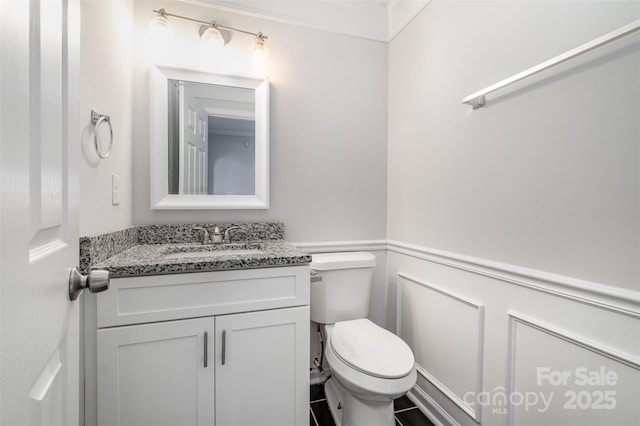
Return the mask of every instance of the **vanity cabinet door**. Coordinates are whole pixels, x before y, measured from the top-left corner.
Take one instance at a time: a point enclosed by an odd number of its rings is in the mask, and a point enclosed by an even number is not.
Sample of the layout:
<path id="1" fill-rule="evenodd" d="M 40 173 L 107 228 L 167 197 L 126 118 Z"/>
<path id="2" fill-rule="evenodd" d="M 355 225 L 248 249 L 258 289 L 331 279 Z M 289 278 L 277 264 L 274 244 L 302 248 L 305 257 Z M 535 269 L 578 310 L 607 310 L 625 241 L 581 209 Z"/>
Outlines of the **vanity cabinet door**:
<path id="1" fill-rule="evenodd" d="M 309 306 L 220 316 L 216 317 L 216 426 L 287 426 L 308 425 L 309 373 L 308 369 L 309 349 Z"/>
<path id="2" fill-rule="evenodd" d="M 214 421 L 214 381 L 213 346 L 214 318 L 208 318 L 174 321 L 97 330 L 98 411 L 98 425 L 212 425 Z"/>

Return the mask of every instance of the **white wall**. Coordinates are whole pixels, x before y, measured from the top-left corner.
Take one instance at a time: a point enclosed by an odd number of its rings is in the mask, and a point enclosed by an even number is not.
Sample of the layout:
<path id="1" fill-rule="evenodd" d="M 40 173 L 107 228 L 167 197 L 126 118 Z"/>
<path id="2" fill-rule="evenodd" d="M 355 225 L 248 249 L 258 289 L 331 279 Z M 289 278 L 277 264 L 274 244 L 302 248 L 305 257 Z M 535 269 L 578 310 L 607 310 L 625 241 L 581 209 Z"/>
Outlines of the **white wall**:
<path id="1" fill-rule="evenodd" d="M 285 223 L 285 237 L 290 241 L 327 241 L 381 239 L 386 233 L 386 117 L 387 44 L 235 14 L 197 5 L 172 1 L 147 2 L 140 1 L 135 3 L 135 19 L 136 61 L 134 71 L 134 149 L 133 153 L 134 201 L 133 220 L 135 224 L 234 221 L 256 221 L 277 220 Z M 163 7 L 169 12 L 252 31 L 261 31 L 268 36 L 269 61 L 271 88 L 271 209 L 260 211 L 153 211 L 149 209 L 148 50 L 146 40 L 147 25 L 153 16 L 151 10 Z M 209 67 L 216 72 L 243 73 L 251 37 L 233 34 L 220 60 Z M 197 26 L 178 20 L 172 20 L 181 55 L 178 59 L 180 65 L 198 66 L 197 41 Z"/>
<path id="2" fill-rule="evenodd" d="M 638 100 L 640 88 L 637 34 L 488 97 L 487 106 L 476 111 L 461 103 L 461 98 L 635 20 L 640 15 L 638 2 L 433 2 L 389 45 L 389 111 L 388 238 L 640 291 L 640 188 L 638 151 L 640 104 Z"/>
<path id="3" fill-rule="evenodd" d="M 80 107 L 82 123 L 82 139 L 80 161 L 80 235 L 92 235 L 126 228 L 132 224 L 131 164 L 132 150 L 132 50 L 131 46 L 133 10 L 132 0 L 114 0 L 109 2 L 99 1 L 82 1 L 81 6 L 81 86 Z M 108 159 L 100 160 L 94 149 L 94 128 L 89 116 L 92 109 L 110 116 L 113 128 L 113 149 Z M 120 176 L 121 189 L 119 205 L 112 205 L 112 173 Z M 103 124 L 99 134 L 108 144 L 108 134 Z"/>
<path id="4" fill-rule="evenodd" d="M 79 158 L 80 190 L 79 235 L 84 236 L 110 232 L 132 226 L 132 194 L 131 190 L 132 138 L 132 52 L 131 46 L 133 14 L 133 4 L 131 0 L 111 0 L 107 1 L 81 1 L 81 76 L 80 109 L 82 122 L 81 137 L 81 152 Z M 81 359 L 85 366 L 81 370 L 82 397 L 86 404 L 81 403 L 81 424 L 96 425 L 96 398 L 95 375 L 96 368 L 95 325 L 95 296 L 84 293 L 81 297 L 82 302 L 83 334 L 81 345 Z M 90 113 L 92 109 L 111 117 L 114 141 L 111 155 L 106 159 L 100 160 L 95 151 Z M 120 205 L 112 205 L 112 174 L 120 175 Z"/>
<path id="5" fill-rule="evenodd" d="M 639 157 L 640 123 L 640 38 L 637 34 L 487 97 L 487 106 L 474 112 L 461 98 L 640 18 L 640 2 L 450 2 L 432 1 L 389 45 L 388 231 L 388 325 L 413 347 L 420 375 L 412 396 L 442 423 L 495 425 L 512 424 L 636 424 L 640 415 L 635 396 L 640 392 L 640 163 Z M 615 374 L 617 379 L 600 385 L 580 383 L 579 372 Z M 569 373 L 565 384 L 551 385 L 539 372 Z M 607 396 L 609 402 L 596 409 L 595 399 Z M 571 395 L 580 396 L 582 407 L 571 401 Z M 530 397 L 531 406 L 520 403 L 519 397 Z M 553 399 L 545 410 L 541 397 Z M 512 401 L 503 405 L 500 396 Z"/>

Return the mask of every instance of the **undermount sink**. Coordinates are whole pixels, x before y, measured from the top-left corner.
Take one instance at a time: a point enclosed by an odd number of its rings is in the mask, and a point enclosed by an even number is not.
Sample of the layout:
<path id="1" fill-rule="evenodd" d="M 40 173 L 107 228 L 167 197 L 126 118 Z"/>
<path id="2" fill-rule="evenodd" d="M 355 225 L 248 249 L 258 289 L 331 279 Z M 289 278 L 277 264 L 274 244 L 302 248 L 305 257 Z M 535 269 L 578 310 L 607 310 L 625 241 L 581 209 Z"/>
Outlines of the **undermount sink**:
<path id="1" fill-rule="evenodd" d="M 179 247 L 167 250 L 164 255 L 164 259 L 176 259 L 199 258 L 211 258 L 227 256 L 249 255 L 256 254 L 263 254 L 264 252 L 259 244 L 229 244 L 225 245 L 207 245 L 191 247 Z"/>

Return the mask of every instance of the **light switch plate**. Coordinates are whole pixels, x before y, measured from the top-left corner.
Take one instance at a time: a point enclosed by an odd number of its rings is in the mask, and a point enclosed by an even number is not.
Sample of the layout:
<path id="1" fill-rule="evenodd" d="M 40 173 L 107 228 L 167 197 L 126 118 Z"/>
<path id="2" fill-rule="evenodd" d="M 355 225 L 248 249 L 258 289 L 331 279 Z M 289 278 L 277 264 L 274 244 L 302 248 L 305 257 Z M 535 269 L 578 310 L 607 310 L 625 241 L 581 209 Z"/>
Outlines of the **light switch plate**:
<path id="1" fill-rule="evenodd" d="M 112 174 L 112 205 L 119 205 L 120 203 L 120 179 L 119 175 L 115 174 Z"/>

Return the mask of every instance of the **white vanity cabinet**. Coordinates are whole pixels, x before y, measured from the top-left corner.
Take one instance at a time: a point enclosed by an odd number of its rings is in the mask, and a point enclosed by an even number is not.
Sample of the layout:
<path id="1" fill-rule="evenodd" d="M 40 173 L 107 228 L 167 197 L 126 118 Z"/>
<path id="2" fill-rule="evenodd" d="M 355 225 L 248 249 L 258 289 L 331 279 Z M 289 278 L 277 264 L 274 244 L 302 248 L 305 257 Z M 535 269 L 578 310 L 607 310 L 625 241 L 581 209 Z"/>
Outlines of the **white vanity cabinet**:
<path id="1" fill-rule="evenodd" d="M 98 425 L 214 425 L 214 367 L 211 362 L 206 369 L 203 364 L 204 342 L 204 333 L 214 336 L 214 318 L 202 318 L 189 320 L 118 327 L 98 331 Z"/>
<path id="2" fill-rule="evenodd" d="M 309 266 L 286 267 L 111 279 L 111 289 L 99 295 L 97 300 L 98 320 L 97 345 L 98 425 L 215 425 L 219 426 L 262 425 L 308 425 L 309 371 Z"/>
<path id="3" fill-rule="evenodd" d="M 222 350 L 216 350 L 215 396 L 215 425 L 308 425 L 309 381 L 309 306 L 216 317 L 216 342 L 226 341 L 224 363 L 221 358 Z"/>

